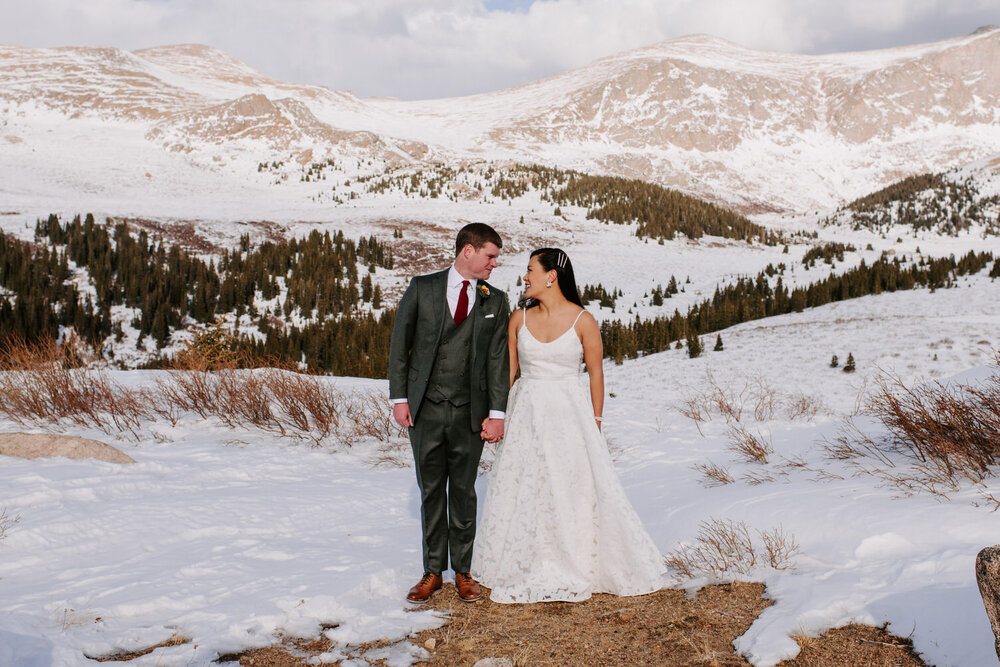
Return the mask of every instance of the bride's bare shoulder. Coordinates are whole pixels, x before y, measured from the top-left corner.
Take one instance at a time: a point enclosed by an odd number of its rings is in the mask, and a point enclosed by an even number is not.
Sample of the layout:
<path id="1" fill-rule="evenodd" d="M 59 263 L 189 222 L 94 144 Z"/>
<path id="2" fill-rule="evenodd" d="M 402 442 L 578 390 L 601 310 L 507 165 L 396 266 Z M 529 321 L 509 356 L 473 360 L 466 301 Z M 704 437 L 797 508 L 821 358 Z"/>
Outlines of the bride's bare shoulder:
<path id="1" fill-rule="evenodd" d="M 525 312 L 523 308 L 518 308 L 511 314 L 510 321 L 510 328 L 516 331 L 522 324 L 524 320 L 524 312 Z"/>
<path id="2" fill-rule="evenodd" d="M 581 308 L 577 313 L 574 327 L 578 332 L 582 334 L 588 329 L 595 327 L 599 327 L 595 317 L 590 312 L 585 309 Z"/>

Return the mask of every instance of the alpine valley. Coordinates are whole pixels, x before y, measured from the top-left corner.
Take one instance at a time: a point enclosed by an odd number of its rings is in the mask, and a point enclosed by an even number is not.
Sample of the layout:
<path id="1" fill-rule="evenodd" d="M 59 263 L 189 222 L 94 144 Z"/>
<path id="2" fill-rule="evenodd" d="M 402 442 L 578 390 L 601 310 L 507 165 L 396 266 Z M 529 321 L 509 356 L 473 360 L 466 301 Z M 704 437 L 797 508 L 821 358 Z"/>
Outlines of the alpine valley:
<path id="1" fill-rule="evenodd" d="M 628 496 L 673 570 L 665 585 L 689 587 L 736 579 L 763 581 L 773 602 L 732 647 L 754 665 L 775 665 L 830 628 L 860 621 L 909 638 L 928 665 L 992 665 L 993 641 L 972 570 L 976 552 L 994 541 L 1000 486 L 989 465 L 965 476 L 921 462 L 869 408 L 885 387 L 1000 387 L 1000 298 L 1000 29 L 991 25 L 946 41 L 874 51 L 813 56 L 754 51 L 708 35 L 689 36 L 604 58 L 584 67 L 507 90 L 443 100 L 362 99 L 349 92 L 279 81 L 208 45 L 161 46 L 132 52 L 111 48 L 0 48 L 0 431 L 41 430 L 114 442 L 137 463 L 0 457 L 0 664 L 83 665 L 91 658 L 158 646 L 135 664 L 210 665 L 221 656 L 293 637 L 325 636 L 332 644 L 312 662 L 407 665 L 431 656 L 406 638 L 446 621 L 432 611 L 401 612 L 401 595 L 419 572 L 419 506 L 405 437 L 385 419 L 385 363 L 395 304 L 412 275 L 449 266 L 456 229 L 469 220 L 491 223 L 504 239 L 502 262 L 489 281 L 516 299 L 529 251 L 544 245 L 566 249 L 588 308 L 603 328 L 608 396 L 603 425 Z M 79 344 L 77 365 L 58 376 L 14 364 L 10 341 L 46 338 Z M 280 361 L 283 369 L 215 373 L 170 369 L 179 356 L 218 346 Z M 44 377 L 64 377 L 136 402 L 111 401 L 84 414 L 49 409 Z M 750 555 L 699 569 L 707 531 L 727 527 L 745 536 Z M 279 400 L 292 386 L 345 400 L 340 424 Z M 264 378 L 246 420 L 221 402 L 254 378 Z M 182 402 L 180 387 L 202 387 L 201 402 Z"/>

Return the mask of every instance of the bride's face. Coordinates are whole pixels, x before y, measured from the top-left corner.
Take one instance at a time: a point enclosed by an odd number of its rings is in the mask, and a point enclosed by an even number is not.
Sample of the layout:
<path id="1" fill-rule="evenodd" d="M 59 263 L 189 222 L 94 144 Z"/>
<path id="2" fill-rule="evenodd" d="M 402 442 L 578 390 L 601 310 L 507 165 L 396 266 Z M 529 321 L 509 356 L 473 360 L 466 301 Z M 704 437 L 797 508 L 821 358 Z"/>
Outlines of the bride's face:
<path id="1" fill-rule="evenodd" d="M 542 267 L 540 262 L 537 256 L 530 258 L 528 265 L 527 270 L 522 279 L 525 289 L 525 296 L 529 298 L 538 298 L 546 289 L 546 282 L 551 281 L 555 284 L 555 271 L 545 271 Z"/>

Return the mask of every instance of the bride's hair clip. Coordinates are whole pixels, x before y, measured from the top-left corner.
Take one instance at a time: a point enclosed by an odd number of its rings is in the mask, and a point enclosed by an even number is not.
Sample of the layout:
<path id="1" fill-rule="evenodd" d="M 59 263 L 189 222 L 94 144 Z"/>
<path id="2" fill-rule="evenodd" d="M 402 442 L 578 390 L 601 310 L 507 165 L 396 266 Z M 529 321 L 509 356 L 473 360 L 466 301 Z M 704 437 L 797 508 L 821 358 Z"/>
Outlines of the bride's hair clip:
<path id="1" fill-rule="evenodd" d="M 563 251 L 559 250 L 557 255 L 556 262 L 557 266 L 561 269 L 564 269 L 568 260 L 567 255 Z"/>

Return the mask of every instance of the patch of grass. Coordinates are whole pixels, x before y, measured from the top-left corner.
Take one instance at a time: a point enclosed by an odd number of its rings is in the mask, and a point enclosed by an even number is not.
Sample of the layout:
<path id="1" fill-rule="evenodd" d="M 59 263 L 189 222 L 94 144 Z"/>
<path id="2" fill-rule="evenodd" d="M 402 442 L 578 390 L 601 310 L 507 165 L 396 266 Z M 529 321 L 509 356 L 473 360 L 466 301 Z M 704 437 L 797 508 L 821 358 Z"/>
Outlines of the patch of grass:
<path id="1" fill-rule="evenodd" d="M 472 604 L 461 602 L 450 583 L 424 607 L 447 615 L 448 623 L 410 638 L 411 643 L 429 652 L 426 658 L 415 664 L 436 667 L 470 667 L 485 657 L 506 658 L 518 667 L 540 665 L 599 665 L 603 666 L 666 665 L 682 667 L 733 666 L 750 664 L 731 645 L 772 602 L 764 597 L 765 587 L 758 583 L 732 583 L 703 587 L 691 598 L 680 590 L 666 589 L 644 596 L 623 597 L 601 594 L 579 603 L 495 604 L 487 598 Z M 841 667 L 848 665 L 923 666 L 918 656 L 904 652 L 896 646 L 906 643 L 882 629 L 853 625 L 817 637 L 800 636 L 808 644 L 797 659 L 782 663 L 783 667 Z M 275 646 L 219 657 L 246 665 L 288 667 L 316 664 L 319 655 L 333 651 L 347 654 L 355 665 L 380 664 L 364 657 L 373 648 L 392 644 L 391 640 L 355 646 L 335 645 L 327 639 L 282 638 Z"/>
<path id="2" fill-rule="evenodd" d="M 776 569 L 788 569 L 792 567 L 792 558 L 799 550 L 793 536 L 779 527 L 765 531 L 757 531 L 757 541 L 751 537 L 750 530 L 743 521 L 710 519 L 701 523 L 696 540 L 692 543 L 683 543 L 665 558 L 666 565 L 680 576 L 691 579 L 704 576 L 716 579 L 734 575 L 748 575 L 759 567 L 770 567 Z"/>

